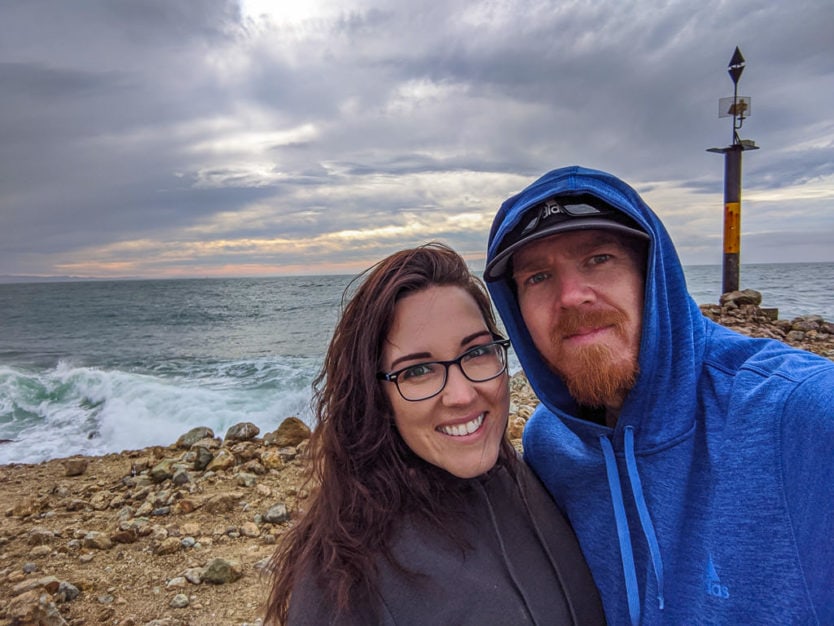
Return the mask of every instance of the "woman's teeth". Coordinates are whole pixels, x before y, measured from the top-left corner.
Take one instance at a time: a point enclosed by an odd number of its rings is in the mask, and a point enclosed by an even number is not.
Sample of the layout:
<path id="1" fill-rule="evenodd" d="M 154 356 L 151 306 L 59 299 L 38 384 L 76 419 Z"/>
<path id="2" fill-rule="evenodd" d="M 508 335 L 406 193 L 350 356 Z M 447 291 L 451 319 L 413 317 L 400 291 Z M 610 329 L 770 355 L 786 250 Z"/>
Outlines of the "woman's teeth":
<path id="1" fill-rule="evenodd" d="M 472 433 L 479 429 L 484 419 L 484 415 L 481 413 L 478 417 L 466 423 L 439 427 L 439 430 L 443 433 L 452 436 L 464 436 Z"/>

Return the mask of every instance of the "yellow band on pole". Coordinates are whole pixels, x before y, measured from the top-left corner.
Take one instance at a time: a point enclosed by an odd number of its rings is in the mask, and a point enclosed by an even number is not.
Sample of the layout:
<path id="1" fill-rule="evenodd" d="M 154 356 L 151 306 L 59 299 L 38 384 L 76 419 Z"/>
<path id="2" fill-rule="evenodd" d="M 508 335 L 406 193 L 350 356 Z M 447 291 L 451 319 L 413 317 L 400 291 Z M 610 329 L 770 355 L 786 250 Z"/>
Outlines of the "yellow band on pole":
<path id="1" fill-rule="evenodd" d="M 725 205 L 724 228 L 724 253 L 731 254 L 738 254 L 740 251 L 740 202 L 727 202 Z"/>

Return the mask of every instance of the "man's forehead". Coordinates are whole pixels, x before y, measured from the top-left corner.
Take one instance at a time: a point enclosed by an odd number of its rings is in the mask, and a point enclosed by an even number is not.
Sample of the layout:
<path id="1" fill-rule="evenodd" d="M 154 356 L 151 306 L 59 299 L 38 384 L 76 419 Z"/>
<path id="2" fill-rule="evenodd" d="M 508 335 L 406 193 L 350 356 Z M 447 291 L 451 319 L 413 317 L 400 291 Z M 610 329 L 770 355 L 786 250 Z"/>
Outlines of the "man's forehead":
<path id="1" fill-rule="evenodd" d="M 557 233 L 531 242 L 523 246 L 513 255 L 512 260 L 514 265 L 541 254 L 554 253 L 563 253 L 567 254 L 578 253 L 604 245 L 613 244 L 626 246 L 626 236 L 615 231 L 604 229 L 584 229 Z"/>

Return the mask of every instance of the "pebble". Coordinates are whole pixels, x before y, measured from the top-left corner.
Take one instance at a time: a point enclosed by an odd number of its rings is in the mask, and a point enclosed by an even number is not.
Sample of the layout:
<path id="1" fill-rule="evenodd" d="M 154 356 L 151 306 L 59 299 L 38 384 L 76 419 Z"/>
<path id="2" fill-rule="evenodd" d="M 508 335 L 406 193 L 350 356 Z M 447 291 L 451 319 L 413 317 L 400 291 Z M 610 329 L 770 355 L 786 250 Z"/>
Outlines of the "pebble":
<path id="1" fill-rule="evenodd" d="M 185 594 L 179 593 L 174 596 L 170 601 L 169 606 L 176 609 L 188 607 L 189 603 L 189 599 Z"/>

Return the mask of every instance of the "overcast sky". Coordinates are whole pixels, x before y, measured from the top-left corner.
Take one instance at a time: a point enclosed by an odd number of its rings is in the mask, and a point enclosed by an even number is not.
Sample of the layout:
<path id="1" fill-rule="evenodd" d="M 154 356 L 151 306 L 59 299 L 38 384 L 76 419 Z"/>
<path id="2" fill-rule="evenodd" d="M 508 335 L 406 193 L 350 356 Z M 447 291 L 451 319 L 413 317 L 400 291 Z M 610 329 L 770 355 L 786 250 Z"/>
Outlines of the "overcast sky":
<path id="1" fill-rule="evenodd" d="M 72 275 L 98 277 L 260 275 L 357 272 L 395 249 L 437 239 L 448 242 L 481 268 L 490 221 L 501 202 L 551 168 L 577 164 L 610 171 L 632 184 L 665 221 L 685 264 L 721 264 L 723 224 L 723 157 L 705 151 L 732 143 L 732 118 L 719 118 L 719 99 L 734 93 L 727 67 L 737 44 L 747 61 L 738 93 L 752 98 L 752 114 L 739 133 L 762 148 L 744 153 L 741 262 L 834 261 L 834 9 L 831 0 L 658 2 L 653 1 L 265 0 L 258 1 L 90 0 L 0 0 L 0 275 Z"/>

